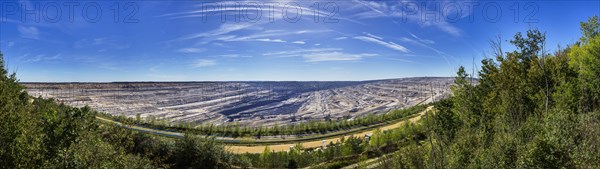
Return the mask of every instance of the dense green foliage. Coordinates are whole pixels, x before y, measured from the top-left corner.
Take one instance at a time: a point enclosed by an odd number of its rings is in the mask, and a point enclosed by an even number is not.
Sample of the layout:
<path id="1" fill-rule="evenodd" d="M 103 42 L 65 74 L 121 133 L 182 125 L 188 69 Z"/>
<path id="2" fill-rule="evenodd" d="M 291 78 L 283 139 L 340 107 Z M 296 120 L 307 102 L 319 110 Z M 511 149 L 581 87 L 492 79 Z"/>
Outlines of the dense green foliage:
<path id="1" fill-rule="evenodd" d="M 482 61 L 482 66 L 478 73 L 478 82 L 468 81 L 468 75 L 462 66 L 458 71 L 453 90 L 453 96 L 435 104 L 438 111 L 425 122 L 428 127 L 428 143 L 421 145 L 410 145 L 402 148 L 389 160 L 391 168 L 600 168 L 600 42 L 598 17 L 591 17 L 588 22 L 581 22 L 582 38 L 576 44 L 557 51 L 551 56 L 544 51 L 545 34 L 535 29 L 527 31 L 526 36 L 518 32 L 510 42 L 515 48 L 515 51 L 503 53 L 499 40 L 491 42 L 496 59 L 489 58 Z"/>

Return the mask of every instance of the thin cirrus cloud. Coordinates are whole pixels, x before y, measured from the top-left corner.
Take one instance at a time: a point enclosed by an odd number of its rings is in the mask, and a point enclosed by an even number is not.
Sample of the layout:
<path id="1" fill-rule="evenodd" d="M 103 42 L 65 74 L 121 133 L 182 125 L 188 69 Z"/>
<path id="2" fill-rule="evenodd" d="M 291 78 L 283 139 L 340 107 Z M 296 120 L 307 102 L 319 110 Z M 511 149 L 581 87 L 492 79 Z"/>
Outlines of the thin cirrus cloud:
<path id="1" fill-rule="evenodd" d="M 216 29 L 209 31 L 192 34 L 191 34 L 175 39 L 177 41 L 190 40 L 200 38 L 209 38 L 218 36 L 226 34 L 253 26 L 255 24 L 249 23 L 224 23 L 217 29 Z"/>
<path id="2" fill-rule="evenodd" d="M 235 1 L 213 2 L 204 2 L 193 6 L 193 9 L 188 11 L 162 14 L 156 17 L 165 17 L 171 19 L 193 18 L 198 17 L 204 18 L 214 16 L 237 16 L 230 19 L 231 20 L 241 20 L 258 23 L 264 23 L 273 22 L 277 20 L 286 19 L 292 22 L 298 22 L 291 16 L 287 16 L 285 9 L 292 7 L 298 10 L 297 15 L 305 17 L 299 17 L 299 19 L 311 20 L 315 17 L 328 18 L 333 14 L 325 10 L 314 8 L 314 2 L 290 1 L 286 2 L 278 1 L 268 1 L 261 1 L 263 2 L 253 1 Z M 338 21 L 340 20 L 347 21 L 359 24 L 363 24 L 362 22 L 349 18 L 341 16 L 337 16 L 332 22 Z M 248 15 L 255 14 L 251 16 L 241 16 L 240 13 Z"/>
<path id="3" fill-rule="evenodd" d="M 330 32 L 332 30 L 303 30 L 293 31 L 275 30 L 253 31 L 252 33 L 240 34 L 236 34 L 236 31 L 247 30 L 258 30 L 254 24 L 242 23 L 223 23 L 219 28 L 205 32 L 187 35 L 179 38 L 176 40 L 187 40 L 200 39 L 200 44 L 207 44 L 213 42 L 219 41 L 224 42 L 239 42 L 250 41 L 271 42 L 284 43 L 289 41 L 281 39 L 281 37 L 299 35 L 313 34 Z"/>
<path id="4" fill-rule="evenodd" d="M 201 53 L 207 50 L 203 48 L 182 48 L 177 50 L 177 51 L 181 53 Z"/>
<path id="5" fill-rule="evenodd" d="M 294 35 L 299 35 L 312 34 L 329 32 L 331 30 L 302 30 L 294 31 L 272 30 L 265 30 L 267 31 L 258 32 L 246 35 L 231 35 L 225 36 L 221 38 L 218 38 L 218 40 L 227 41 L 266 41 L 263 39 L 271 39 L 279 37 Z M 283 42 L 283 40 L 279 40 L 281 41 L 273 41 L 276 42 Z"/>
<path id="6" fill-rule="evenodd" d="M 303 41 L 295 41 L 291 43 L 298 44 L 305 44 L 305 42 Z"/>
<path id="7" fill-rule="evenodd" d="M 314 62 L 337 61 L 354 61 L 361 60 L 367 57 L 379 56 L 378 54 L 368 53 L 351 53 L 343 52 L 343 49 L 339 48 L 314 48 L 310 49 L 303 49 L 287 51 L 272 52 L 264 53 L 263 56 L 281 57 L 285 58 L 286 57 L 299 57 L 303 58 L 305 62 Z"/>
<path id="8" fill-rule="evenodd" d="M 28 57 L 28 54 L 27 54 L 22 57 L 27 58 L 22 62 L 29 62 L 27 63 L 36 62 L 41 62 L 57 60 L 62 59 L 62 58 L 61 54 L 57 54 L 52 56 L 47 56 L 44 54 L 40 54 L 33 57 Z"/>
<path id="9" fill-rule="evenodd" d="M 312 48 L 308 49 L 302 49 L 285 51 L 271 52 L 264 53 L 263 56 L 267 56 L 284 57 L 290 57 L 301 56 L 304 54 L 309 53 L 324 52 L 339 51 L 343 50 L 340 48 Z"/>
<path id="10" fill-rule="evenodd" d="M 369 33 L 363 32 L 363 34 L 367 35 L 367 36 L 381 40 L 383 40 L 383 38 L 379 36 L 374 35 Z"/>
<path id="11" fill-rule="evenodd" d="M 334 52 L 316 53 L 312 53 L 303 55 L 303 59 L 304 58 L 306 62 L 313 62 L 334 61 L 347 61 L 360 60 L 364 58 L 365 57 L 377 56 L 377 54 L 366 53 L 354 54 L 346 53 L 335 51 Z"/>
<path id="12" fill-rule="evenodd" d="M 367 35 L 368 36 L 357 36 L 353 38 L 361 41 L 373 43 L 391 49 L 406 53 L 410 52 L 410 50 L 409 50 L 403 46 L 400 45 L 390 41 L 387 42 L 382 39 L 378 39 L 378 38 Z"/>
<path id="13" fill-rule="evenodd" d="M 213 60 L 205 59 L 198 59 L 194 61 L 193 61 L 191 65 L 194 68 L 200 68 L 213 66 L 217 65 L 217 61 Z"/>
<path id="14" fill-rule="evenodd" d="M 255 39 L 253 40 L 264 42 L 272 42 L 283 43 L 287 42 L 287 41 L 280 39 L 274 39 L 266 38 L 262 38 L 260 39 Z"/>
<path id="15" fill-rule="evenodd" d="M 412 33 L 410 33 L 411 36 L 421 42 L 427 44 L 435 44 L 435 41 L 426 39 L 423 39 L 419 37 Z"/>
<path id="16" fill-rule="evenodd" d="M 349 38 L 347 37 L 344 36 L 336 38 L 333 40 L 344 40 Z"/>
<path id="17" fill-rule="evenodd" d="M 364 19 L 371 18 L 380 18 L 384 17 L 391 18 L 400 18 L 404 20 L 414 22 L 424 27 L 434 27 L 449 34 L 457 37 L 461 35 L 462 31 L 458 28 L 449 23 L 444 19 L 439 20 L 429 19 L 425 19 L 420 15 L 406 15 L 404 10 L 410 5 L 415 5 L 419 6 L 424 4 L 428 5 L 429 2 L 407 1 L 375 1 L 353 0 L 358 4 L 367 7 L 368 10 L 362 10 L 354 14 L 352 18 L 360 18 Z M 460 12 L 460 17 L 462 18 L 470 16 L 471 13 L 466 10 L 462 11 L 454 11 L 456 12 Z M 408 12 L 415 13 L 422 13 L 423 8 L 417 7 L 412 10 L 417 10 Z M 435 1 L 431 1 L 432 5 L 439 5 L 439 2 Z M 447 2 L 443 1 L 441 6 L 447 3 L 454 3 L 452 2 Z M 468 3 L 467 1 L 462 3 Z M 364 9 L 363 7 L 358 9 Z"/>
<path id="18" fill-rule="evenodd" d="M 229 58 L 251 58 L 254 56 L 248 55 L 232 54 L 227 54 L 223 55 L 219 55 L 216 57 Z"/>
<path id="19" fill-rule="evenodd" d="M 31 39 L 39 39 L 39 35 L 40 33 L 38 29 L 36 27 L 32 26 L 18 26 L 18 28 L 17 28 L 21 36 L 21 37 Z"/>
<path id="20" fill-rule="evenodd" d="M 408 43 L 425 48 L 430 50 L 434 52 L 439 56 L 441 57 L 450 65 L 451 58 L 455 63 L 457 60 L 457 58 L 453 56 L 434 47 L 433 46 L 435 43 L 435 41 L 421 38 L 412 33 L 408 33 L 410 34 L 412 38 L 407 37 L 403 37 L 399 39 L 402 41 Z"/>
<path id="21" fill-rule="evenodd" d="M 307 34 L 311 34 L 327 32 L 338 32 L 338 30 L 330 30 L 326 29 L 322 30 L 301 30 L 295 31 L 271 29 L 263 30 L 270 25 L 262 25 L 266 23 L 240 22 L 242 23 L 223 23 L 216 29 L 198 33 L 186 35 L 177 39 L 178 40 L 191 40 L 198 39 L 199 44 L 203 44 L 229 42 L 245 42 L 252 41 L 278 43 L 305 44 L 307 43 L 303 41 L 289 41 L 283 38 Z M 353 39 L 359 40 L 368 43 L 372 43 L 394 50 L 406 53 L 412 52 L 404 46 L 391 41 L 387 41 L 382 37 L 369 33 L 363 32 L 363 35 L 351 37 Z M 239 10 L 244 8 L 243 4 L 240 8 L 221 8 L 199 9 L 191 11 L 166 14 L 160 16 L 163 17 L 171 17 L 191 15 L 204 14 L 211 12 L 230 12 Z M 365 55 L 351 54 L 347 57 L 339 57 L 340 52 L 335 53 L 327 53 L 331 56 L 338 56 L 336 57 L 329 57 L 335 59 L 310 59 L 313 58 L 326 58 L 320 54 L 303 57 L 307 60 L 315 61 L 326 60 L 358 60 L 364 58 Z M 377 11 L 383 13 L 374 8 L 390 8 L 386 5 L 381 3 L 369 2 L 370 11 Z M 345 36 L 334 38 L 337 40 L 349 39 Z M 221 2 L 218 4 L 228 4 L 228 2 Z M 238 3 L 234 3 L 235 5 L 239 5 Z"/>
<path id="22" fill-rule="evenodd" d="M 114 46 L 118 46 L 118 44 L 116 40 L 112 38 L 102 37 L 98 38 L 88 39 L 81 39 L 75 42 L 73 46 L 73 48 L 82 48 L 91 46 L 95 46 L 104 45 L 106 44 Z"/>

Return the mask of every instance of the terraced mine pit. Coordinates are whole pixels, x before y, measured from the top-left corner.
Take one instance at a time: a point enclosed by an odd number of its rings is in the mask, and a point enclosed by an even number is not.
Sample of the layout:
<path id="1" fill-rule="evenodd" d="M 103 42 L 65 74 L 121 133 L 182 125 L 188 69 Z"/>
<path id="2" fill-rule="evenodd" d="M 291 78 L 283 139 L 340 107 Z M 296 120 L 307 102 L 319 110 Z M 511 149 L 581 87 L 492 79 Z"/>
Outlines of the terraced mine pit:
<path id="1" fill-rule="evenodd" d="M 332 119 L 330 120 L 350 119 L 368 114 L 377 114 L 442 98 L 449 94 L 449 87 L 453 82 L 453 78 L 422 77 L 412 78 L 351 82 L 338 81 L 334 82 L 125 82 L 103 83 L 23 83 L 27 88 L 29 94 L 46 98 L 54 98 L 63 103 L 78 107 L 88 105 L 96 110 L 116 115 L 124 115 L 130 117 L 134 117 L 162 119 L 177 123 L 182 122 L 222 124 L 235 123 L 254 126 L 259 125 L 286 125 L 311 120 Z"/>

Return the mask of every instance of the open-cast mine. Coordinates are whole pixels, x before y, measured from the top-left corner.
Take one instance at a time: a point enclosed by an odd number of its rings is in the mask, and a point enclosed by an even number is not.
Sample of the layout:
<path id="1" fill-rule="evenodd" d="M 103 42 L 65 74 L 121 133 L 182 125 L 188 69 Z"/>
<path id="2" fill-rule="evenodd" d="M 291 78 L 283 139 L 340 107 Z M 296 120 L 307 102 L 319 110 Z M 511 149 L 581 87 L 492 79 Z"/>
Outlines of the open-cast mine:
<path id="1" fill-rule="evenodd" d="M 255 126 L 260 125 L 284 125 L 313 120 L 334 120 L 351 119 L 368 114 L 378 114 L 393 110 L 438 100 L 450 94 L 449 87 L 453 82 L 453 78 L 438 77 L 421 77 L 419 78 L 409 78 L 366 81 L 303 82 L 291 82 L 287 81 L 277 82 L 126 82 L 100 83 L 23 83 L 27 88 L 28 93 L 32 95 L 47 98 L 52 98 L 69 105 L 79 107 L 87 105 L 99 111 L 115 115 L 122 115 L 130 117 L 161 119 L 176 123 L 181 122 L 222 124 L 233 123 Z"/>

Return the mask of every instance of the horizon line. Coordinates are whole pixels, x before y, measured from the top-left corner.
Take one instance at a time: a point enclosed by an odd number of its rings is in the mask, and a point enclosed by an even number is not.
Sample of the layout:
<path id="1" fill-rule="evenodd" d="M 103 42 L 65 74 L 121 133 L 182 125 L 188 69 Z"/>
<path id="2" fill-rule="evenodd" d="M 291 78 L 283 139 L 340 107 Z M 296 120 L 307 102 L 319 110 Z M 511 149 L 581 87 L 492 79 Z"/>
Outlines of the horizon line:
<path id="1" fill-rule="evenodd" d="M 359 80 L 330 80 L 332 81 L 324 80 L 229 80 L 231 81 L 223 80 L 218 80 L 196 81 L 100 81 L 96 82 L 76 81 L 63 81 L 49 82 L 35 81 L 19 82 L 17 83 L 25 84 L 30 83 L 28 84 L 39 83 L 189 83 L 210 82 L 208 83 L 215 82 L 367 82 L 372 81 L 395 80 L 399 79 L 422 78 L 454 78 L 454 76 L 410 76 L 412 77 L 392 78 L 379 79 Z M 477 79 L 476 77 L 472 79 Z"/>

